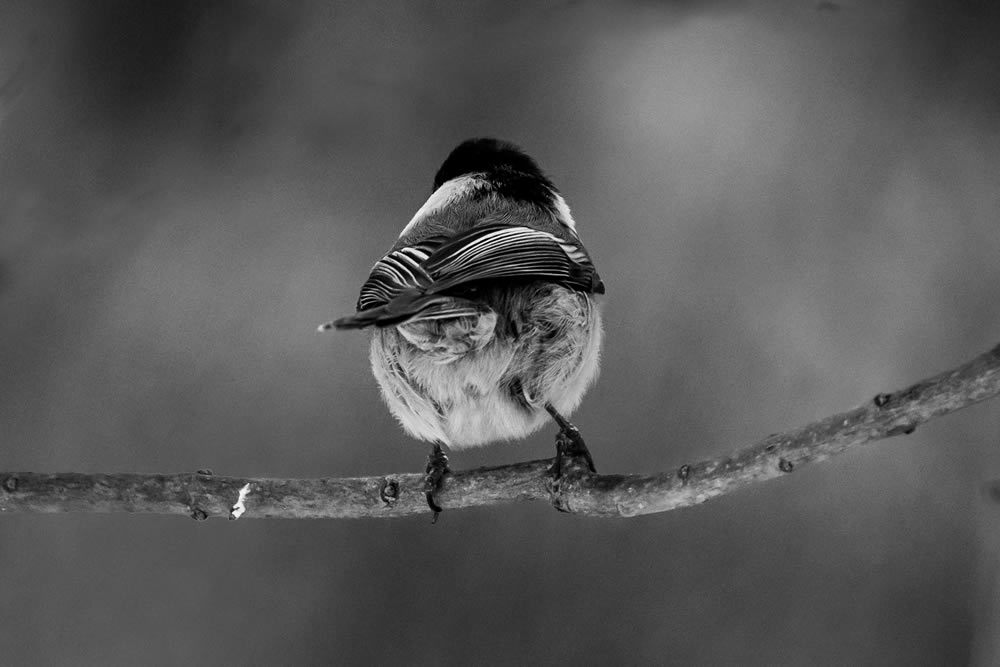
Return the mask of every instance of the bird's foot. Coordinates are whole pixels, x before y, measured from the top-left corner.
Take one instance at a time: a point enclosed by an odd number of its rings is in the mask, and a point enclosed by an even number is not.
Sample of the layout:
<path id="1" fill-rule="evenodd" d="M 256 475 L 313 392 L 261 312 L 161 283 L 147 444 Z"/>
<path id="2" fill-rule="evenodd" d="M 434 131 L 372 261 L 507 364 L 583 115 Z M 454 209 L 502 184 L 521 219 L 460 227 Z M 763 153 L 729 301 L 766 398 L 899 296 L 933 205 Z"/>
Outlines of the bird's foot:
<path id="1" fill-rule="evenodd" d="M 424 481 L 424 491 L 428 506 L 433 512 L 432 524 L 436 522 L 439 514 L 442 510 L 435 500 L 435 495 L 440 489 L 445 475 L 449 473 L 448 458 L 443 451 L 440 443 L 435 443 L 428 459 Z"/>
<path id="2" fill-rule="evenodd" d="M 556 438 L 557 453 L 549 472 L 558 480 L 562 473 L 563 458 L 567 457 L 574 461 L 582 459 L 591 473 L 596 473 L 596 469 L 591 455 L 580 433 L 579 429 L 557 412 L 552 406 L 547 404 L 546 408 L 560 428 Z"/>

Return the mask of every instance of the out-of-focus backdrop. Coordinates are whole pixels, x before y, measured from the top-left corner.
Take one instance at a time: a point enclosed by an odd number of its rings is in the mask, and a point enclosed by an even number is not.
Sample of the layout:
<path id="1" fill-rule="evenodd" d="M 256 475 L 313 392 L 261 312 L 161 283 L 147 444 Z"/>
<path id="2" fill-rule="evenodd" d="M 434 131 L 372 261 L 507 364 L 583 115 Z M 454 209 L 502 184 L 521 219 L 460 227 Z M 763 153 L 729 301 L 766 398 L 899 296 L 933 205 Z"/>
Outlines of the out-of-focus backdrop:
<path id="1" fill-rule="evenodd" d="M 215 472 L 251 476 L 344 476 L 420 470 L 428 448 L 405 437 L 380 402 L 361 333 L 316 334 L 316 324 L 350 311 L 367 270 L 429 193 L 433 173 L 455 143 L 471 136 L 492 135 L 516 141 L 537 158 L 566 196 L 607 285 L 604 373 L 576 416 L 602 472 L 665 471 L 845 409 L 969 359 L 1000 341 L 1000 51 L 996 3 L 782 2 L 531 3 L 35 2 L 0 4 L 0 470 Z M 0 517 L 0 651 L 6 664 L 593 664 L 888 665 L 997 664 L 999 512 L 982 494 L 982 483 L 1000 475 L 1000 405 L 986 403 L 895 439 L 690 510 L 620 521 L 566 517 L 539 503 L 391 521 L 196 521 L 150 515 Z M 526 441 L 452 455 L 457 469 L 550 456 L 554 428 Z"/>

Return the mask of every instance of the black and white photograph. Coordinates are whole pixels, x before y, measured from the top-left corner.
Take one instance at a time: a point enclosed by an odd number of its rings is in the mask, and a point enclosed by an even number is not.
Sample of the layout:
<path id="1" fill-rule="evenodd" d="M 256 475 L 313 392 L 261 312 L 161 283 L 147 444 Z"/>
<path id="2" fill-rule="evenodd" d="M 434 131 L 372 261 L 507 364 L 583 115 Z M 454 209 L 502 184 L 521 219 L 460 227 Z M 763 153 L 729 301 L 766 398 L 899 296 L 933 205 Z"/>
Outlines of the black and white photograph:
<path id="1" fill-rule="evenodd" d="M 1000 666 L 1000 4 L 935 0 L 390 1 L 324 0 L 0 0 L 0 663 L 19 666 L 382 665 Z"/>

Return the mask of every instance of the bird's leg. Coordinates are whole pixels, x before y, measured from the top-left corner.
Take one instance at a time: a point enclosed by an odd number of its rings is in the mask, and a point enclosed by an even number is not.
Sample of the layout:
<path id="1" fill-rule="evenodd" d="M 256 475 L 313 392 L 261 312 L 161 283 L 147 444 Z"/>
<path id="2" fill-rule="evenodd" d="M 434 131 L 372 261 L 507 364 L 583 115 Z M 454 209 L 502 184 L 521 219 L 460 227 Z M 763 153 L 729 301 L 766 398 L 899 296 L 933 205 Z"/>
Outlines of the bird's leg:
<path id="1" fill-rule="evenodd" d="M 556 458 L 549 472 L 557 478 L 561 476 L 562 468 L 562 459 L 564 455 L 573 458 L 582 457 L 586 463 L 588 468 L 593 473 L 597 473 L 592 457 L 578 429 L 557 411 L 550 403 L 546 403 L 545 408 L 559 427 L 559 432 L 556 439 L 557 451 Z"/>
<path id="2" fill-rule="evenodd" d="M 434 496 L 440 489 L 444 476 L 449 473 L 448 458 L 443 451 L 440 442 L 435 442 L 428 458 L 424 480 L 424 491 L 428 505 L 434 514 L 432 522 L 436 522 L 438 516 L 442 510 L 435 501 Z"/>

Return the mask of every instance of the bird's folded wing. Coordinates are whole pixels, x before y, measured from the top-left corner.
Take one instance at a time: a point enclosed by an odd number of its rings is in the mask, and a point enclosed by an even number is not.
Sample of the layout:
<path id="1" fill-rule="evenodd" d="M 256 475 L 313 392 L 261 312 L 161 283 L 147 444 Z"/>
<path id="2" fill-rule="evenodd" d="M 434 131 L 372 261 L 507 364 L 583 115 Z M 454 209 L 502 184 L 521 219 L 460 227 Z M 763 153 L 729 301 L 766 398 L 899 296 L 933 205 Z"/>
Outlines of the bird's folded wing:
<path id="1" fill-rule="evenodd" d="M 372 268 L 369 277 L 362 287 L 357 304 L 357 311 L 363 311 L 386 304 L 401 293 L 417 290 L 424 294 L 433 284 L 433 279 L 421 265 L 429 258 L 434 248 L 441 244 L 441 238 L 427 240 L 417 245 L 405 247 L 391 252 L 378 261 Z"/>
<path id="2" fill-rule="evenodd" d="M 476 228 L 447 241 L 432 252 L 422 267 L 433 279 L 433 292 L 440 292 L 474 281 L 497 279 L 532 279 L 547 280 L 587 292 L 603 293 L 603 286 L 587 253 L 578 242 L 562 239 L 550 233 L 529 227 L 494 224 Z"/>
<path id="3" fill-rule="evenodd" d="M 332 323 L 338 328 L 356 328 L 372 325 L 385 326 L 403 321 L 423 310 L 434 311 L 434 317 L 451 317 L 475 313 L 476 309 L 462 299 L 456 299 L 450 304 L 442 303 L 441 295 L 470 283 L 489 280 L 546 280 L 589 293 L 604 293 L 604 287 L 588 255 L 580 244 L 534 228 L 490 223 L 451 238 L 438 236 L 392 251 L 376 263 L 360 293 L 357 314 Z"/>

